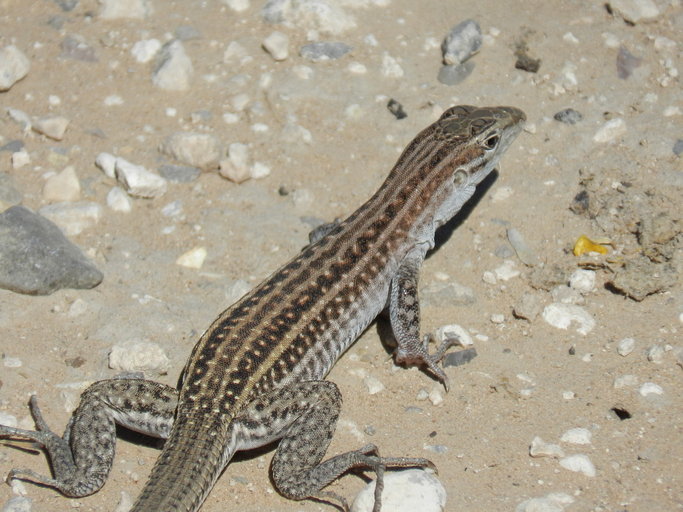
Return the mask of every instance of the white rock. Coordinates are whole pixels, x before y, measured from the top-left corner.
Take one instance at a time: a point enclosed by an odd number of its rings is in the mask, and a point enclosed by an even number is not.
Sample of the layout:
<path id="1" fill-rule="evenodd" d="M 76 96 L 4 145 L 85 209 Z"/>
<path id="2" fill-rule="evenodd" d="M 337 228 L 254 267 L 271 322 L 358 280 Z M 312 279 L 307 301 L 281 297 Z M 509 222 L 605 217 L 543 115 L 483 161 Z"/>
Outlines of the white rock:
<path id="1" fill-rule="evenodd" d="M 458 324 L 450 324 L 439 327 L 435 331 L 435 337 L 438 344 L 439 344 L 447 340 L 457 339 L 459 344 L 464 347 L 469 347 L 474 345 L 473 339 L 467 330 Z"/>
<path id="2" fill-rule="evenodd" d="M 32 122 L 32 129 L 37 132 L 50 138 L 59 141 L 63 139 L 67 128 L 70 122 L 67 118 L 60 116 L 46 116 L 42 117 L 34 118 Z"/>
<path id="3" fill-rule="evenodd" d="M 369 394 L 372 395 L 376 394 L 384 390 L 385 388 L 384 384 L 380 380 L 375 377 L 367 375 L 362 379 L 367 389 Z"/>
<path id="4" fill-rule="evenodd" d="M 61 202 L 76 201 L 80 199 L 81 189 L 79 179 L 73 166 L 67 166 L 63 171 L 48 178 L 45 182 L 43 188 L 43 197 L 46 202 Z"/>
<path id="5" fill-rule="evenodd" d="M 607 143 L 626 133 L 627 129 L 625 121 L 621 118 L 614 118 L 607 122 L 597 131 L 593 137 L 593 141 L 599 143 Z"/>
<path id="6" fill-rule="evenodd" d="M 638 380 L 637 376 L 633 375 L 625 375 L 617 377 L 614 381 L 613 386 L 616 389 L 627 387 L 633 387 L 638 384 Z"/>
<path id="7" fill-rule="evenodd" d="M 133 164 L 124 159 L 119 157 L 117 158 L 115 167 L 117 180 L 130 195 L 146 198 L 158 197 L 164 194 L 167 188 L 167 181 L 162 177 L 149 171 L 142 166 Z"/>
<path id="8" fill-rule="evenodd" d="M 111 178 L 116 178 L 116 163 L 117 157 L 111 154 L 103 152 L 97 155 L 95 162 L 95 165 L 103 171 L 105 175 Z"/>
<path id="9" fill-rule="evenodd" d="M 31 65 L 29 59 L 15 45 L 10 45 L 0 49 L 0 91 L 7 91 L 17 82 L 25 77 L 28 73 Z"/>
<path id="10" fill-rule="evenodd" d="M 635 343 L 636 343 L 634 338 L 625 338 L 620 340 L 617 346 L 617 350 L 618 354 L 624 357 L 632 353 L 635 348 Z"/>
<path id="11" fill-rule="evenodd" d="M 32 120 L 30 116 L 25 112 L 19 109 L 8 107 L 7 112 L 10 118 L 15 122 L 22 126 L 23 131 L 30 131 L 32 127 Z"/>
<path id="12" fill-rule="evenodd" d="M 245 63 L 253 59 L 248 53 L 246 49 L 239 43 L 235 41 L 231 41 L 227 46 L 223 54 L 223 62 L 227 64 L 231 63 L 231 61 L 236 61 L 241 63 Z"/>
<path id="13" fill-rule="evenodd" d="M 566 304 L 585 304 L 585 299 L 578 290 L 573 289 L 566 285 L 559 285 L 551 289 L 551 294 L 553 301 Z"/>
<path id="14" fill-rule="evenodd" d="M 26 150 L 22 149 L 22 150 L 12 153 L 11 160 L 13 169 L 18 169 L 30 163 L 30 155 Z"/>
<path id="15" fill-rule="evenodd" d="M 506 186 L 497 187 L 491 196 L 491 200 L 494 202 L 500 202 L 504 201 L 508 199 L 513 195 L 514 195 L 514 191 L 512 187 Z"/>
<path id="16" fill-rule="evenodd" d="M 443 404 L 444 400 L 442 390 L 438 387 L 433 387 L 431 391 L 429 392 L 428 397 L 433 406 L 438 406 Z"/>
<path id="17" fill-rule="evenodd" d="M 562 394 L 563 399 L 567 400 L 571 400 L 575 398 L 576 396 L 576 394 L 572 391 L 563 391 Z"/>
<path id="18" fill-rule="evenodd" d="M 545 442 L 542 438 L 536 436 L 532 441 L 529 450 L 530 456 L 535 458 L 544 457 L 560 458 L 565 456 L 564 452 L 559 445 Z"/>
<path id="19" fill-rule="evenodd" d="M 0 425 L 8 426 L 10 427 L 17 428 L 18 426 L 18 422 L 16 417 L 7 413 L 0 411 Z"/>
<path id="20" fill-rule="evenodd" d="M 21 359 L 13 357 L 3 357 L 2 360 L 3 360 L 3 364 L 5 367 L 12 368 L 18 368 L 22 366 L 23 364 L 21 360 Z"/>
<path id="21" fill-rule="evenodd" d="M 568 329 L 572 322 L 578 323 L 577 331 L 581 334 L 586 335 L 595 327 L 595 321 L 591 315 L 578 305 L 557 303 L 552 303 L 544 308 L 542 315 L 543 319 L 552 326 L 561 329 Z"/>
<path id="22" fill-rule="evenodd" d="M 419 469 L 409 469 L 409 470 L 386 472 L 384 476 L 384 486 L 382 494 L 382 510 L 394 512 L 444 512 L 446 504 L 447 496 L 444 488 L 435 475 Z M 371 481 L 356 497 L 351 508 L 351 512 L 369 512 L 373 510 L 375 481 Z"/>
<path id="23" fill-rule="evenodd" d="M 165 374 L 168 370 L 170 365 L 170 361 L 163 350 L 158 344 L 144 341 L 132 340 L 113 346 L 109 354 L 109 367 L 115 370 L 133 372 L 151 372 L 159 374 Z"/>
<path id="24" fill-rule="evenodd" d="M 596 477 L 596 471 L 595 467 L 589 458 L 589 457 L 583 454 L 574 454 L 561 459 L 559 462 L 560 466 L 571 471 L 581 473 L 588 477 Z"/>
<path id="25" fill-rule="evenodd" d="M 520 271 L 515 268 L 515 264 L 513 260 L 505 260 L 501 265 L 494 270 L 496 278 L 505 281 L 509 280 L 520 275 Z"/>
<path id="26" fill-rule="evenodd" d="M 118 95 L 110 95 L 106 97 L 105 96 L 104 102 L 103 102 L 105 106 L 119 106 L 124 104 L 124 101 L 122 97 Z"/>
<path id="27" fill-rule="evenodd" d="M 640 396 L 646 397 L 651 394 L 658 395 L 663 395 L 664 391 L 662 387 L 652 382 L 646 382 L 640 386 L 639 390 Z"/>
<path id="28" fill-rule="evenodd" d="M 387 53 L 384 53 L 382 59 L 381 68 L 381 72 L 383 76 L 391 78 L 400 78 L 404 76 L 404 71 L 396 59 Z"/>
<path id="29" fill-rule="evenodd" d="M 579 445 L 591 444 L 592 433 L 588 429 L 582 428 L 573 428 L 568 430 L 563 433 L 560 439 L 563 442 L 574 444 L 581 444 Z"/>
<path id="30" fill-rule="evenodd" d="M 501 324 L 505 322 L 505 314 L 495 313 L 490 315 L 490 319 L 492 323 L 497 324 Z"/>
<path id="31" fill-rule="evenodd" d="M 17 496 L 10 498 L 2 508 L 2 512 L 32 512 L 32 501 L 30 498 L 23 496 Z"/>
<path id="32" fill-rule="evenodd" d="M 107 205 L 113 210 L 118 212 L 127 213 L 132 210 L 132 202 L 128 194 L 120 187 L 116 186 L 111 188 L 106 197 Z"/>
<path id="33" fill-rule="evenodd" d="M 126 491 L 120 491 L 120 496 L 119 501 L 116 507 L 113 512 L 131 512 L 134 502 L 130 494 Z"/>
<path id="34" fill-rule="evenodd" d="M 66 203 L 57 203 L 45 206 L 40 209 L 39 213 L 53 222 L 68 236 L 74 236 L 91 227 L 98 223 L 102 216 L 102 208 L 99 204 L 92 202 L 70 202 Z"/>
<path id="35" fill-rule="evenodd" d="M 250 0 L 223 0 L 223 3 L 227 6 L 232 10 L 236 12 L 242 12 L 246 10 L 250 7 Z"/>
<path id="36" fill-rule="evenodd" d="M 119 19 L 123 18 L 138 19 L 143 19 L 153 12 L 149 0 L 99 0 L 101 7 L 99 16 L 103 19 Z"/>
<path id="37" fill-rule="evenodd" d="M 515 512 L 563 512 L 568 505 L 574 503 L 574 498 L 567 494 L 561 493 L 551 493 L 543 497 L 529 499 L 521 503 L 516 507 Z"/>
<path id="38" fill-rule="evenodd" d="M 137 62 L 142 63 L 147 63 L 155 56 L 162 46 L 161 42 L 157 39 L 153 38 L 152 39 L 142 40 L 135 43 L 131 49 L 131 53 Z"/>
<path id="39" fill-rule="evenodd" d="M 206 170 L 216 169 L 219 165 L 220 153 L 220 147 L 218 139 L 212 135 L 208 134 L 192 132 L 176 132 L 165 139 L 159 149 L 163 153 L 181 162 L 191 166 Z"/>
<path id="40" fill-rule="evenodd" d="M 653 0 L 610 0 L 608 3 L 612 9 L 618 12 L 625 20 L 635 24 L 641 21 L 659 17 L 660 12 L 656 4 Z"/>
<path id="41" fill-rule="evenodd" d="M 88 309 L 88 303 L 81 298 L 77 298 L 69 307 L 67 314 L 68 317 L 73 318 L 77 317 L 85 313 Z"/>
<path id="42" fill-rule="evenodd" d="M 225 159 L 220 162 L 220 174 L 224 177 L 236 183 L 240 183 L 252 177 L 250 166 L 249 148 L 246 144 L 240 143 L 230 143 L 228 150 L 228 159 Z"/>
<path id="43" fill-rule="evenodd" d="M 252 179 L 261 179 L 266 177 L 270 175 L 271 171 L 270 167 L 260 162 L 255 162 L 251 168 L 250 172 Z"/>
<path id="44" fill-rule="evenodd" d="M 646 354 L 648 361 L 653 362 L 657 364 L 661 364 L 664 360 L 665 350 L 661 345 L 653 345 L 647 349 Z"/>
<path id="45" fill-rule="evenodd" d="M 152 81 L 154 85 L 162 89 L 170 91 L 184 91 L 189 89 L 194 69 L 191 61 L 185 50 L 181 41 L 175 40 L 168 43 L 162 47 L 160 54 L 159 62 L 153 75 Z"/>
<path id="46" fill-rule="evenodd" d="M 569 279 L 569 287 L 582 293 L 590 293 L 595 289 L 596 277 L 595 271 L 582 269 L 576 269 L 571 275 Z"/>
<path id="47" fill-rule="evenodd" d="M 262 47 L 277 61 L 284 61 L 289 55 L 289 37 L 285 34 L 278 31 L 274 31 L 263 40 Z"/>
<path id="48" fill-rule="evenodd" d="M 177 265 L 189 268 L 198 269 L 202 267 L 205 260 L 207 256 L 207 252 L 206 248 L 202 247 L 196 247 L 180 255 L 176 261 Z"/>
<path id="49" fill-rule="evenodd" d="M 267 2 L 262 11 L 262 15 L 267 22 L 274 23 L 284 23 L 289 26 L 295 26 L 301 29 L 314 30 L 323 34 L 338 35 L 356 27 L 356 23 L 353 17 L 346 12 L 335 0 L 302 0 L 288 1 L 281 1 Z"/>

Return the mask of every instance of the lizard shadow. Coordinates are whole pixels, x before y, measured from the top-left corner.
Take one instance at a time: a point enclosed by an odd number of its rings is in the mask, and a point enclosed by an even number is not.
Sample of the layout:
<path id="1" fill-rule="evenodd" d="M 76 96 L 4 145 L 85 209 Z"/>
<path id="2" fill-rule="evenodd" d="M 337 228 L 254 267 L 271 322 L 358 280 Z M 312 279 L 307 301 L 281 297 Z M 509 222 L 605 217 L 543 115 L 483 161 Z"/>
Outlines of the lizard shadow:
<path id="1" fill-rule="evenodd" d="M 441 246 L 448 242 L 458 228 L 461 226 L 498 178 L 498 172 L 495 168 L 477 187 L 472 197 L 467 201 L 456 215 L 443 225 L 437 229 L 434 236 L 435 240 L 435 247 L 427 253 L 426 259 L 430 258 L 433 253 L 439 250 Z M 377 318 L 375 324 L 378 336 L 388 356 L 391 357 L 397 346 L 397 342 L 394 336 L 389 317 L 388 308 L 386 308 Z"/>

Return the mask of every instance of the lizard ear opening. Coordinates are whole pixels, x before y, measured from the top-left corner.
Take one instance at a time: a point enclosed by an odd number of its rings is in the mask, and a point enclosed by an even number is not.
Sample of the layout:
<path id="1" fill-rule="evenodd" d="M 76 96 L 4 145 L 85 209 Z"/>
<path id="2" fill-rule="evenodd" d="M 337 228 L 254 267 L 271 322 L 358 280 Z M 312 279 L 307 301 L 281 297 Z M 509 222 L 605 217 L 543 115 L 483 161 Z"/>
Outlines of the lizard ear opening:
<path id="1" fill-rule="evenodd" d="M 458 168 L 455 172 L 453 178 L 453 182 L 455 186 L 460 186 L 467 180 L 468 174 L 466 170 L 462 168 Z"/>
<path id="2" fill-rule="evenodd" d="M 493 150 L 498 145 L 500 138 L 499 134 L 498 133 L 494 133 L 484 140 L 482 144 L 486 150 Z"/>

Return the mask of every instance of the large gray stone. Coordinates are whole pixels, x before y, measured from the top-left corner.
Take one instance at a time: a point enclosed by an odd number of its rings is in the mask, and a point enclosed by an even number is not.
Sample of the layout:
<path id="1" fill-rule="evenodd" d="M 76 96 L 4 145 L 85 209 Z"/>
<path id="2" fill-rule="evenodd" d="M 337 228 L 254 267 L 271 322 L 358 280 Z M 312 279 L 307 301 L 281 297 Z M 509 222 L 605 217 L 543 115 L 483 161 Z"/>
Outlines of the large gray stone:
<path id="1" fill-rule="evenodd" d="M 46 295 L 63 288 L 89 289 L 98 285 L 103 280 L 103 275 L 82 253 L 79 248 L 66 239 L 61 230 L 52 222 L 22 206 L 13 206 L 0 215 L 0 287 L 20 293 L 36 295 Z"/>

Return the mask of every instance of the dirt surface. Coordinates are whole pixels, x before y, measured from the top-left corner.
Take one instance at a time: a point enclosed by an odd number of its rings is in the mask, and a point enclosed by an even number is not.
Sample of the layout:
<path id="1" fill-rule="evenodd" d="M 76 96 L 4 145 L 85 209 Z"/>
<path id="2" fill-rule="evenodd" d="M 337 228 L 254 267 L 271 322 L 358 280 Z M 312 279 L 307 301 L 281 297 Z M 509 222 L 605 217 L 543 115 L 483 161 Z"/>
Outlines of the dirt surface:
<path id="1" fill-rule="evenodd" d="M 457 322 L 473 334 L 478 357 L 463 366 L 446 369 L 453 387 L 438 406 L 418 394 L 443 389 L 419 369 L 396 369 L 373 324 L 330 373 L 346 400 L 330 455 L 373 442 L 387 455 L 427 456 L 433 460 L 448 494 L 447 510 L 512 510 L 526 499 L 564 492 L 573 498 L 570 511 L 670 511 L 683 509 L 682 283 L 680 277 L 682 159 L 672 149 L 683 134 L 683 105 L 679 80 L 683 11 L 679 2 L 658 2 L 660 13 L 653 20 L 629 23 L 597 1 L 508 3 L 483 0 L 462 2 L 393 0 L 386 7 L 345 8 L 357 25 L 340 35 L 319 34 L 321 40 L 344 41 L 354 49 L 340 60 L 310 64 L 297 55 L 307 38 L 306 27 L 266 24 L 260 15 L 261 1 L 238 14 L 219 2 L 154 2 L 155 11 L 142 20 L 102 20 L 95 1 L 80 1 L 68 12 L 52 1 L 0 0 L 0 46 L 15 44 L 32 60 L 29 75 L 1 95 L 0 144 L 22 139 L 31 163 L 14 170 L 10 152 L 0 152 L 0 171 L 10 174 L 27 207 L 36 210 L 45 205 L 42 190 L 46 174 L 74 165 L 82 187 L 81 199 L 101 203 L 105 213 L 96 225 L 71 238 L 104 271 L 104 282 L 93 290 L 63 290 L 42 298 L 0 291 L 0 352 L 21 367 L 1 366 L 0 409 L 30 429 L 27 399 L 36 392 L 50 426 L 62 430 L 84 384 L 117 374 L 107 366 L 111 346 L 130 340 L 146 340 L 160 345 L 171 360 L 167 375 L 149 377 L 174 385 L 195 340 L 233 299 L 239 279 L 254 286 L 307 243 L 307 233 L 317 222 L 347 216 L 377 188 L 409 140 L 451 104 L 513 105 L 527 112 L 528 126 L 504 157 L 499 175 L 422 267 L 422 331 Z M 171 184 L 163 198 L 134 200 L 131 214 L 108 210 L 105 197 L 115 183 L 93 165 L 102 150 L 153 169 L 168 161 L 156 149 L 163 139 L 179 129 L 211 133 L 223 143 L 249 143 L 252 158 L 271 167 L 271 175 L 237 185 L 208 170 L 192 183 Z M 267 473 L 272 450 L 247 455 L 230 464 L 206 501 L 202 511 L 332 510 L 322 503 L 288 501 L 274 491 Z M 122 441 L 107 485 L 91 497 L 71 501 L 51 489 L 25 484 L 35 510 L 114 510 L 122 491 L 136 497 L 158 453 L 154 445 Z M 538 313 L 529 320 L 514 318 L 513 309 L 526 294 L 540 310 L 555 301 L 548 290 L 565 283 L 581 263 L 596 271 L 596 288 L 579 299 L 596 324 L 586 335 L 550 326 Z M 195 28 L 199 36 L 183 42 L 195 69 L 189 91 L 165 92 L 152 84 L 153 63 L 139 64 L 130 53 L 135 42 L 153 37 L 165 42 L 181 25 Z M 451 27 L 468 18 L 477 19 L 486 37 L 471 76 L 456 86 L 441 85 L 436 78 L 442 61 L 438 45 Z M 38 116 L 54 113 L 72 120 L 62 142 L 27 132 L 3 114 L 8 106 Z M 528 447 L 535 436 L 561 445 L 566 455 L 586 454 L 597 469 L 594 478 L 564 469 L 555 458 L 531 458 Z M 635 301 L 615 285 L 615 276 L 629 266 L 640 269 L 630 279 L 650 281 L 666 270 L 669 279 L 658 290 Z M 45 456 L 0 445 L 0 475 L 17 466 L 48 473 Z M 611 239 L 608 255 L 575 257 L 571 248 L 580 235 Z M 275 29 L 290 37 L 290 57 L 276 63 L 260 43 Z M 59 57 L 65 36 L 79 37 L 94 51 L 94 61 Z M 507 228 L 518 229 L 538 262 L 534 267 L 523 264 L 508 243 Z M 429 290 L 453 281 L 472 290 L 474 301 L 461 305 Z M 175 264 L 181 253 L 203 246 L 209 254 L 200 270 Z M 560 442 L 561 434 L 578 426 L 592 432 L 591 445 Z M 610 141 L 593 140 L 605 123 L 621 117 L 626 128 Z M 349 475 L 332 485 L 335 491 L 352 499 L 364 481 Z M 541 61 L 537 74 L 515 68 L 516 48 Z M 619 78 L 617 61 L 621 46 L 637 60 L 628 78 Z M 238 40 L 251 58 L 224 62 L 223 54 L 229 42 Z M 397 59 L 405 74 L 401 77 L 384 76 L 380 68 L 385 53 Z M 571 106 L 584 117 L 574 125 L 554 121 L 553 114 Z M 506 281 L 488 275 L 510 259 L 520 274 Z M 402 104 L 408 117 L 398 121 L 385 107 L 391 97 Z M 379 379 L 386 389 L 371 396 L 361 374 Z M 636 349 L 626 357 L 616 353 L 619 341 L 634 337 Z M 179 200 L 183 211 L 172 218 L 162 214 L 162 207 Z M 652 382 L 664 392 L 642 396 L 641 385 Z M 314 70 L 309 80 L 301 79 L 295 67 L 305 65 Z M 311 141 L 290 131 L 292 123 L 310 131 Z M 239 112 L 232 99 L 244 92 L 248 106 Z M 0 486 L 0 505 L 13 496 L 10 486 Z M 367 66 L 364 75 L 347 70 L 352 61 Z M 627 375 L 627 386 L 615 388 L 614 380 Z M 237 123 L 225 123 L 224 113 L 237 114 Z M 120 104 L 104 105 L 111 95 L 120 96 Z M 266 132 L 252 129 L 257 122 L 269 127 Z"/>

